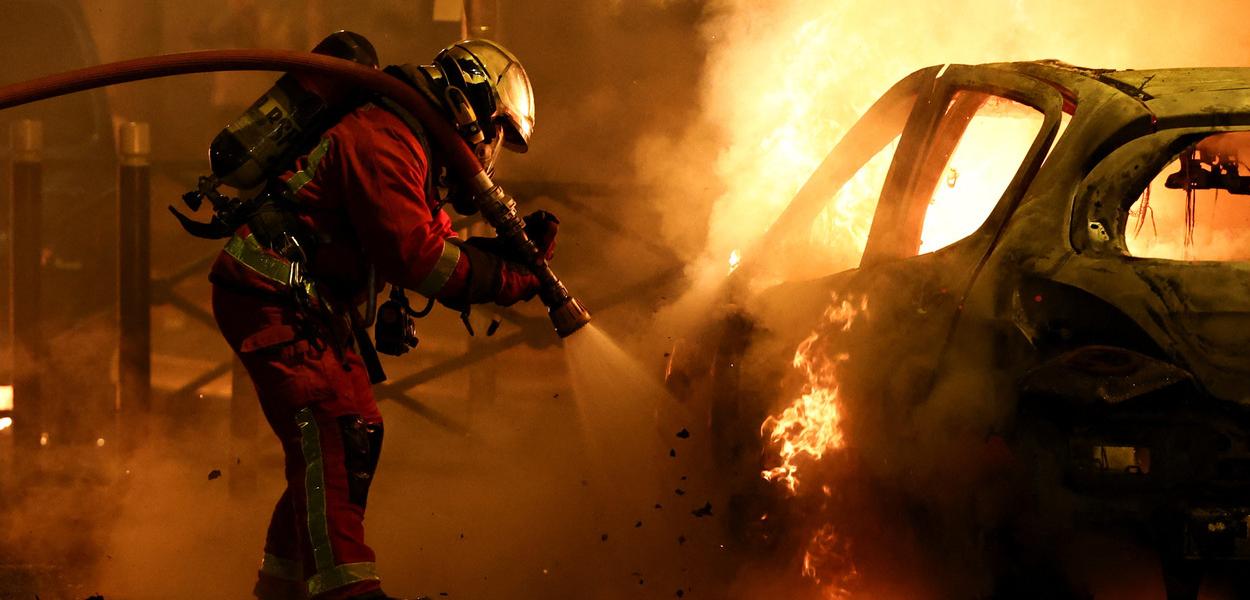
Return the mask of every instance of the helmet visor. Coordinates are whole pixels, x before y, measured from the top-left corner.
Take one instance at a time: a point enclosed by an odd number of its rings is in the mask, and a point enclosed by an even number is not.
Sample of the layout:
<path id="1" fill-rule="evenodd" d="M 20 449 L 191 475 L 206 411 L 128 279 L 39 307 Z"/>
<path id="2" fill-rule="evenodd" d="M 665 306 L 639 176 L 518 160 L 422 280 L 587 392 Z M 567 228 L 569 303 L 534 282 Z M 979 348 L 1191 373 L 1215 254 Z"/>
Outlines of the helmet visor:
<path id="1" fill-rule="evenodd" d="M 504 127 L 504 143 L 507 148 L 519 153 L 528 151 L 528 142 L 534 126 L 534 101 L 530 81 L 524 69 L 517 63 L 511 63 L 501 75 L 497 87 L 499 102 L 499 117 Z"/>

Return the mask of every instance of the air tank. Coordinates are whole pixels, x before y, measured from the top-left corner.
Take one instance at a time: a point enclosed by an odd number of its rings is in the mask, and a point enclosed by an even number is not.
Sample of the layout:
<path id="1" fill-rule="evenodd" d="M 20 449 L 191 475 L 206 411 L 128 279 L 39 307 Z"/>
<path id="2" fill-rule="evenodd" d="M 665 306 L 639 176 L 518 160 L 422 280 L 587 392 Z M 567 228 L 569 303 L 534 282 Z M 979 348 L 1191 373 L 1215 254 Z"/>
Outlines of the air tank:
<path id="1" fill-rule="evenodd" d="M 353 91 L 326 78 L 288 73 L 213 139 L 209 154 L 211 169 L 220 182 L 237 189 L 247 189 L 255 187 L 309 149 L 313 142 L 340 116 L 352 107 Z M 375 68 L 379 65 L 375 49 L 365 37 L 349 31 L 339 31 L 323 39 L 312 52 L 349 60 Z"/>

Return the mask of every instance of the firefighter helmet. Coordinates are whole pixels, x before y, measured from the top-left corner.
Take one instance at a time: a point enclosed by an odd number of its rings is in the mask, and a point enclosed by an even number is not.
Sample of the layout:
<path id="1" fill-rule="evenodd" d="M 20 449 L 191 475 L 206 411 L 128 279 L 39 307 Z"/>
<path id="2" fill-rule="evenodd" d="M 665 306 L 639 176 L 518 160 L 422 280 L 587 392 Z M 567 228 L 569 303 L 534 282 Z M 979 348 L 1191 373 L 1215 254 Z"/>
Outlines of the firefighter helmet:
<path id="1" fill-rule="evenodd" d="M 500 145 L 519 153 L 526 152 L 534 124 L 534 101 L 530 80 L 524 68 L 513 54 L 497 43 L 483 39 L 471 39 L 458 42 L 442 50 L 434 59 L 434 64 L 422 67 L 466 140 L 478 148 L 496 148 Z"/>

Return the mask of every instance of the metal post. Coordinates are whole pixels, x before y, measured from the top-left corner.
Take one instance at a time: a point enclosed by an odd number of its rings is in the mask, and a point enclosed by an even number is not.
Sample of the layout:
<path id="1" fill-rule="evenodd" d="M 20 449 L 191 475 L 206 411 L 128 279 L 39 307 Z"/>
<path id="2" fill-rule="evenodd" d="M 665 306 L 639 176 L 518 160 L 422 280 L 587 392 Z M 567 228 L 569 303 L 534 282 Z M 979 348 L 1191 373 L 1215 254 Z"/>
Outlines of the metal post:
<path id="1" fill-rule="evenodd" d="M 41 198 L 42 194 L 42 169 L 41 156 L 43 141 L 41 121 L 21 120 L 12 124 L 10 134 L 13 152 L 10 197 L 11 251 L 9 256 L 10 328 L 13 345 L 13 429 L 16 447 L 23 450 L 37 449 L 47 443 L 40 384 L 45 346 L 40 329 L 42 240 Z"/>
<path id="2" fill-rule="evenodd" d="M 231 448 L 234 462 L 229 468 L 229 490 L 231 494 L 242 495 L 255 491 L 257 483 L 256 446 L 259 429 L 259 402 L 255 389 L 245 368 L 237 357 L 233 357 L 230 424 Z"/>
<path id="3" fill-rule="evenodd" d="M 118 386 L 114 409 L 128 413 L 145 413 L 151 410 L 151 346 L 150 213 L 150 130 L 148 124 L 131 122 L 120 126 L 120 163 L 118 179 L 119 249 L 118 321 L 120 334 Z"/>
<path id="4" fill-rule="evenodd" d="M 499 0 L 464 0 L 464 17 L 462 21 L 462 38 L 484 38 L 500 41 L 499 20 Z"/>

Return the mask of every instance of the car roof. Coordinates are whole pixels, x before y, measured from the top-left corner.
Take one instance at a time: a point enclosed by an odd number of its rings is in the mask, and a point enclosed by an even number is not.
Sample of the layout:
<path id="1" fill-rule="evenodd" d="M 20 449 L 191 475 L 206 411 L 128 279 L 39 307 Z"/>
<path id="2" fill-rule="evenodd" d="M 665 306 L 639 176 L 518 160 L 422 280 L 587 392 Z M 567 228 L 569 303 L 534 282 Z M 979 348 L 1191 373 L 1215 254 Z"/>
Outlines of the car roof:
<path id="1" fill-rule="evenodd" d="M 1130 70 L 1107 72 L 1103 76 L 1140 90 L 1151 97 L 1156 97 L 1199 92 L 1207 92 L 1236 91 L 1250 89 L 1250 68 L 1174 68 L 1150 70 Z"/>

